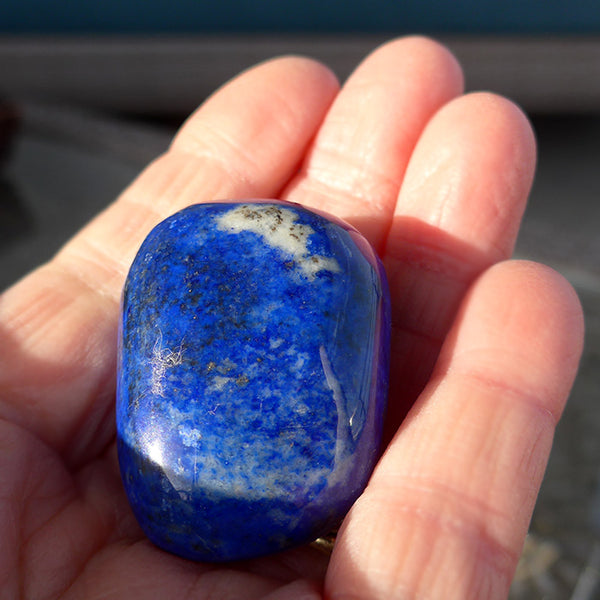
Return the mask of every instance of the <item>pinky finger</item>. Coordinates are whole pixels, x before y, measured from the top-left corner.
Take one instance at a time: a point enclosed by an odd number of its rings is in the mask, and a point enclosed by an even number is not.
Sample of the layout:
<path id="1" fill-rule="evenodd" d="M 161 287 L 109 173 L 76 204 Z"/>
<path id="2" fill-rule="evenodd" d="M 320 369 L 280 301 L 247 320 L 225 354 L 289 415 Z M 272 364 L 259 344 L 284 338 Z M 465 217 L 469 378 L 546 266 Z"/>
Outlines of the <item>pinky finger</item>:
<path id="1" fill-rule="evenodd" d="M 349 514 L 339 536 L 327 580 L 328 598 L 437 598 L 469 600 L 506 598 L 548 459 L 555 428 L 573 381 L 582 347 L 582 318 L 580 305 L 571 287 L 551 269 L 530 262 L 503 262 L 489 269 L 474 285 L 466 297 L 446 341 L 431 380 L 384 455 L 365 492 Z"/>

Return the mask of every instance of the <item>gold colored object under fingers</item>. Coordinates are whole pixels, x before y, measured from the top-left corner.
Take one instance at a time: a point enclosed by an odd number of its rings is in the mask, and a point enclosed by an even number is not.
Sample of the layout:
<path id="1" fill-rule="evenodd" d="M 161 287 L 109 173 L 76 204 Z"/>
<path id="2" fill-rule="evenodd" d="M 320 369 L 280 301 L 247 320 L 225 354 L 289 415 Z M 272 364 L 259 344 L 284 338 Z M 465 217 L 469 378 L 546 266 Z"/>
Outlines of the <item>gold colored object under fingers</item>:
<path id="1" fill-rule="evenodd" d="M 327 555 L 330 556 L 333 550 L 338 532 L 338 529 L 332 531 L 328 534 L 324 536 L 317 538 L 314 542 L 310 543 L 311 547 L 315 548 Z"/>

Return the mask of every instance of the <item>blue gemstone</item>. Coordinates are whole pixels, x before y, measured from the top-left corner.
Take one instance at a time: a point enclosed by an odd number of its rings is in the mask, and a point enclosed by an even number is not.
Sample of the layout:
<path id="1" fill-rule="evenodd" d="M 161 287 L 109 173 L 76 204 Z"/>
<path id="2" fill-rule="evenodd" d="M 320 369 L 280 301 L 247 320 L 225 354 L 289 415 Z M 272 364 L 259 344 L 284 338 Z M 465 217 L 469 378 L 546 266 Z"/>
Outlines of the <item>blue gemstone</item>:
<path id="1" fill-rule="evenodd" d="M 383 267 L 363 236 L 345 223 L 293 204 L 276 201 L 252 201 L 244 203 L 216 203 L 190 206 L 162 222 L 145 239 L 133 263 L 123 291 L 117 399 L 118 452 L 122 478 L 132 508 L 145 534 L 158 546 L 189 559 L 213 561 L 233 560 L 263 555 L 310 541 L 336 527 L 366 484 L 378 456 L 388 378 L 389 300 Z"/>

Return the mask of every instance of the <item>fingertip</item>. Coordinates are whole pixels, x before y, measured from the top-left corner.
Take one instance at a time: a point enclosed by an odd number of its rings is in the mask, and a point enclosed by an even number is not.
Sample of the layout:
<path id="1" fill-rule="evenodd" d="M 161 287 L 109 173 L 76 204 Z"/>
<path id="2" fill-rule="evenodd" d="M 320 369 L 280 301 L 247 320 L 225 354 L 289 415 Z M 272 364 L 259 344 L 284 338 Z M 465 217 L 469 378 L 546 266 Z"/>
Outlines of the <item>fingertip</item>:
<path id="1" fill-rule="evenodd" d="M 582 306 L 575 290 L 565 277 L 551 267 L 528 260 L 511 260 L 498 263 L 486 271 L 474 284 L 465 298 L 446 343 L 442 349 L 434 377 L 438 378 L 450 369 L 461 371 L 466 370 L 473 374 L 486 372 L 486 379 L 507 381 L 511 387 L 522 389 L 532 397 L 544 398 L 544 405 L 554 416 L 555 422 L 559 418 L 574 380 L 583 348 L 584 322 Z"/>
<path id="2" fill-rule="evenodd" d="M 401 214 L 416 217 L 444 230 L 483 252 L 489 264 L 511 256 L 534 176 L 536 160 L 536 144 L 533 130 L 525 113 L 513 102 L 501 96 L 488 92 L 474 92 L 449 100 L 430 120 L 412 156 L 401 191 L 397 209 Z"/>
<path id="3" fill-rule="evenodd" d="M 283 71 L 296 70 L 316 77 L 322 80 L 323 84 L 329 88 L 337 90 L 340 85 L 338 77 L 332 69 L 319 60 L 299 54 L 285 54 L 265 61 L 264 65 L 270 65 L 273 67 L 282 69 Z"/>
<path id="4" fill-rule="evenodd" d="M 536 164 L 537 146 L 535 134 L 532 124 L 524 110 L 512 100 L 501 95 L 487 91 L 475 91 L 462 96 L 462 107 L 460 107 L 465 119 L 475 121 L 479 120 L 484 126 L 490 140 L 493 140 L 496 144 L 501 143 L 507 148 L 507 153 L 513 155 L 513 163 L 516 169 L 520 171 L 526 180 L 523 188 L 527 190 L 531 187 Z M 453 110 L 453 106 L 449 104 L 448 109 Z"/>
<path id="5" fill-rule="evenodd" d="M 570 340 L 575 344 L 575 349 L 581 349 L 581 339 L 583 335 L 583 309 L 577 292 L 565 276 L 550 266 L 530 260 L 522 259 L 516 259 L 501 262 L 491 267 L 481 278 L 480 286 L 488 288 L 480 303 L 486 304 L 486 297 L 494 296 L 498 299 L 512 289 L 517 293 L 510 297 L 510 306 L 521 305 L 526 312 L 527 320 L 541 337 L 548 333 L 558 333 L 562 341 L 561 346 Z"/>
<path id="6" fill-rule="evenodd" d="M 465 79 L 462 67 L 455 55 L 445 46 L 436 40 L 423 35 L 410 35 L 389 40 L 378 46 L 367 56 L 357 68 L 356 73 L 366 68 L 371 72 L 379 65 L 393 76 L 398 71 L 399 67 L 390 69 L 390 65 L 402 60 L 402 66 L 414 62 L 418 69 L 423 81 L 435 81 L 431 88 L 432 96 L 430 100 L 433 105 L 442 104 L 450 99 L 460 95 L 464 92 Z"/>
<path id="7" fill-rule="evenodd" d="M 400 56 L 403 62 L 413 60 L 418 62 L 421 73 L 425 76 L 429 73 L 434 74 L 437 81 L 437 88 L 446 92 L 447 98 L 451 98 L 462 94 L 464 90 L 464 74 L 461 64 L 449 48 L 438 41 L 423 35 L 411 35 L 388 40 L 374 49 L 359 66 L 359 70 L 363 64 L 371 65 L 380 60 L 387 67 L 390 58 L 395 59 Z"/>
<path id="8" fill-rule="evenodd" d="M 279 86 L 283 84 L 300 85 L 304 87 L 309 86 L 319 92 L 325 97 L 333 99 L 339 90 L 340 84 L 338 77 L 333 70 L 319 60 L 299 54 L 285 54 L 264 61 L 252 67 L 237 77 L 233 81 L 249 73 L 258 73 L 277 81 Z"/>
<path id="9" fill-rule="evenodd" d="M 531 322 L 537 319 L 533 325 L 540 333 L 543 339 L 552 332 L 556 332 L 558 350 L 562 350 L 561 362 L 571 356 L 571 362 L 578 364 L 583 348 L 584 330 L 584 312 L 578 293 L 568 279 L 558 271 L 547 265 L 529 260 L 512 260 L 500 263 L 490 270 L 489 277 L 498 277 L 498 288 L 504 284 L 504 278 L 510 276 L 514 281 L 513 285 L 519 288 L 524 297 L 522 301 L 525 306 L 529 301 L 537 307 L 531 318 Z"/>
<path id="10" fill-rule="evenodd" d="M 319 61 L 303 56 L 288 55 L 270 59 L 249 68 L 222 85 L 189 116 L 173 140 L 170 149 L 193 151 L 207 131 L 206 123 L 211 122 L 211 129 L 217 129 L 222 121 L 228 129 L 236 130 L 235 124 L 240 121 L 239 128 L 248 126 L 247 113 L 253 115 L 256 128 L 265 128 L 265 124 L 275 119 L 284 121 L 283 126 L 296 136 L 298 130 L 306 130 L 313 136 L 339 89 L 339 83 L 333 71 Z M 248 107 L 246 111 L 239 110 L 244 104 Z"/>

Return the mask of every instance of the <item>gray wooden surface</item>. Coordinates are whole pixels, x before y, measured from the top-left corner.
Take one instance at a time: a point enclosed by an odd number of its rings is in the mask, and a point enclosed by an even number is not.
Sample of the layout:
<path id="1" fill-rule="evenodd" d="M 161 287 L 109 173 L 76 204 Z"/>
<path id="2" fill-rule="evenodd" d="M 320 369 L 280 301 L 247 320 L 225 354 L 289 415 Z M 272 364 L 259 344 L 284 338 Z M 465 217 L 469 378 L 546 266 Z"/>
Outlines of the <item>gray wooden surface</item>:
<path id="1" fill-rule="evenodd" d="M 198 101 L 239 71 L 257 62 L 276 55 L 295 53 L 311 56 L 326 61 L 343 80 L 360 58 L 387 38 L 380 36 L 221 36 L 178 38 L 93 38 L 0 38 L 0 89 L 13 96 L 58 101 L 98 108 L 155 114 L 189 113 Z M 469 90 L 488 89 L 510 96 L 531 112 L 596 112 L 600 110 L 600 37 L 489 37 L 441 38 L 455 53 L 464 65 Z"/>

